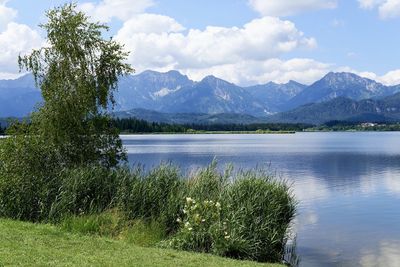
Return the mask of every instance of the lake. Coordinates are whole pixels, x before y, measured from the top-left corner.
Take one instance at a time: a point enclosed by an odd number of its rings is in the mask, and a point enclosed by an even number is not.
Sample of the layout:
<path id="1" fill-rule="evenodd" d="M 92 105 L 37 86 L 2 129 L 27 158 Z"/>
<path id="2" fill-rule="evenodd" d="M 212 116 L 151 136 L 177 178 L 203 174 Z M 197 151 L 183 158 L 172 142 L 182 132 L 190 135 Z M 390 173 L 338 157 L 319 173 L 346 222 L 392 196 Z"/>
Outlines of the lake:
<path id="1" fill-rule="evenodd" d="M 162 162 L 169 161 L 180 166 L 186 171 L 208 165 L 216 157 L 221 165 L 232 163 L 239 168 L 264 167 L 293 183 L 293 190 L 300 203 L 294 229 L 297 234 L 297 251 L 301 259 L 301 266 L 400 266 L 400 132 L 346 132 L 344 133 L 309 133 L 258 135 L 151 135 L 121 136 L 128 152 L 130 164 L 140 163 L 149 168 Z"/>

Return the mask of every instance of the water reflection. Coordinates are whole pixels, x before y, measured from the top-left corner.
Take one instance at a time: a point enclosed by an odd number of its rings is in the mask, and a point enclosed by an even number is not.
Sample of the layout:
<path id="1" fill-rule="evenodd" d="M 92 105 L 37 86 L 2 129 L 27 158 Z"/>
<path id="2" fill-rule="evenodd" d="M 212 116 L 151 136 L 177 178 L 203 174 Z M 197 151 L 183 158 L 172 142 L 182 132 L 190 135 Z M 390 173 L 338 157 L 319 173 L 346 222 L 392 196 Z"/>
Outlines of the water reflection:
<path id="1" fill-rule="evenodd" d="M 400 266 L 400 226 L 399 222 L 400 216 L 399 202 L 400 198 L 400 133 L 306 133 L 293 135 L 240 135 L 142 136 L 124 137 L 124 143 L 128 149 L 130 163 L 139 162 L 149 167 L 156 165 L 163 161 L 171 161 L 187 170 L 207 165 L 216 155 L 221 165 L 232 163 L 239 167 L 271 166 L 281 176 L 293 182 L 295 195 L 300 201 L 299 214 L 294 228 L 297 233 L 297 249 L 301 259 L 301 266 Z"/>
<path id="2" fill-rule="evenodd" d="M 399 255 L 400 247 L 400 242 L 397 240 L 393 240 L 391 241 L 381 241 L 378 248 L 366 249 L 362 249 L 360 257 L 359 265 L 365 267 L 382 266 L 400 266 L 400 259 Z"/>

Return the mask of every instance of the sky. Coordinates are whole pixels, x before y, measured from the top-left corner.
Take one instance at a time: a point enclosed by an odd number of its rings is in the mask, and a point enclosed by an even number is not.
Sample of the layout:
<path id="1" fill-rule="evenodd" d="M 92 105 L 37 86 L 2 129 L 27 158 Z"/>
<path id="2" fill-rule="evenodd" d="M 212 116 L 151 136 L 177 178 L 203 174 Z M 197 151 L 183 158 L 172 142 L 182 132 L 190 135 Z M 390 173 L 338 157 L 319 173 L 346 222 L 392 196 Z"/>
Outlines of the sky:
<path id="1" fill-rule="evenodd" d="M 249 85 L 265 83 L 271 81 L 283 83 L 293 80 L 307 84 L 312 83 L 331 71 L 342 72 L 353 72 L 364 77 L 371 78 L 388 85 L 400 84 L 400 0 L 217 0 L 84 0 L 76 1 L 79 10 L 89 15 L 92 20 L 108 24 L 112 28 L 108 34 L 124 45 L 126 50 L 130 52 L 128 60 L 138 73 L 149 69 L 159 71 L 177 70 L 195 80 L 199 80 L 208 75 L 213 75 L 241 85 Z M 64 0 L 0 0 L 0 79 L 10 79 L 20 76 L 16 60 L 19 54 L 24 54 L 45 44 L 45 34 L 37 25 L 46 22 L 45 11 L 68 2 Z"/>

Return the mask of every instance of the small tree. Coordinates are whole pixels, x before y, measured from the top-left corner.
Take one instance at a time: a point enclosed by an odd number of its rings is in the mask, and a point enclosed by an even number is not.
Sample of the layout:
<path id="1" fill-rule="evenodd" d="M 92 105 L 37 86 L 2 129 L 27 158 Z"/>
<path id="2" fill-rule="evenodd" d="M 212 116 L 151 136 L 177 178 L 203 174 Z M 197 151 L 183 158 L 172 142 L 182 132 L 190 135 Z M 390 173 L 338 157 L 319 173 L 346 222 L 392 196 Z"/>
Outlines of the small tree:
<path id="1" fill-rule="evenodd" d="M 97 165 L 106 170 L 117 166 L 120 161 L 126 158 L 118 132 L 113 126 L 107 111 L 114 106 L 114 95 L 117 85 L 118 77 L 132 71 L 131 67 L 124 62 L 128 54 L 123 51 L 123 47 L 115 41 L 102 39 L 102 32 L 108 29 L 105 25 L 90 22 L 88 17 L 77 11 L 75 4 L 68 4 L 47 12 L 48 22 L 41 26 L 47 33 L 47 45 L 19 59 L 20 68 L 33 73 L 37 86 L 41 87 L 44 103 L 37 111 L 32 113 L 30 120 L 22 123 L 16 122 L 8 130 L 9 137 L 0 141 L 0 216 L 34 221 L 48 219 L 64 186 L 62 176 L 63 170 L 92 165 Z"/>
<path id="2" fill-rule="evenodd" d="M 84 13 L 76 11 L 76 4 L 68 4 L 47 12 L 48 22 L 41 26 L 47 33 L 48 45 L 38 50 L 34 50 L 30 55 L 19 57 L 20 68 L 32 72 L 38 85 L 41 89 L 44 101 L 44 105 L 36 112 L 31 115 L 31 134 L 39 135 L 54 146 L 59 152 L 63 164 L 70 165 L 80 165 L 88 163 L 99 162 L 107 166 L 115 166 L 124 155 L 120 139 L 116 130 L 112 126 L 106 113 L 114 104 L 114 92 L 117 86 L 118 77 L 132 71 L 131 67 L 123 62 L 128 55 L 120 44 L 112 40 L 105 40 L 102 36 L 102 31 L 109 29 L 103 24 L 89 22 L 89 18 Z"/>

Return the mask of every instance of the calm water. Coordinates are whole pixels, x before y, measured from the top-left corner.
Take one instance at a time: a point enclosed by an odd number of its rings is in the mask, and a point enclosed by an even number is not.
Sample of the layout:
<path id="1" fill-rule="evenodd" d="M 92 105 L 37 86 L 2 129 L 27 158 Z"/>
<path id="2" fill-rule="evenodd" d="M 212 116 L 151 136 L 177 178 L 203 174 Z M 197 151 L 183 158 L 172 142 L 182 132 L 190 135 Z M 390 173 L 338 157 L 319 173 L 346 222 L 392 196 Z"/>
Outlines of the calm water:
<path id="1" fill-rule="evenodd" d="M 298 133 L 293 135 L 165 135 L 143 136 L 123 136 L 124 143 L 128 151 L 130 163 L 143 163 L 147 168 L 156 165 L 163 161 L 171 161 L 187 170 L 209 164 L 215 156 L 221 164 L 230 163 L 246 168 L 258 166 L 264 166 L 274 170 L 283 177 L 293 182 L 295 194 L 300 202 L 299 212 L 295 228 L 297 233 L 298 253 L 301 258 L 301 266 L 400 266 L 400 133 Z"/>

